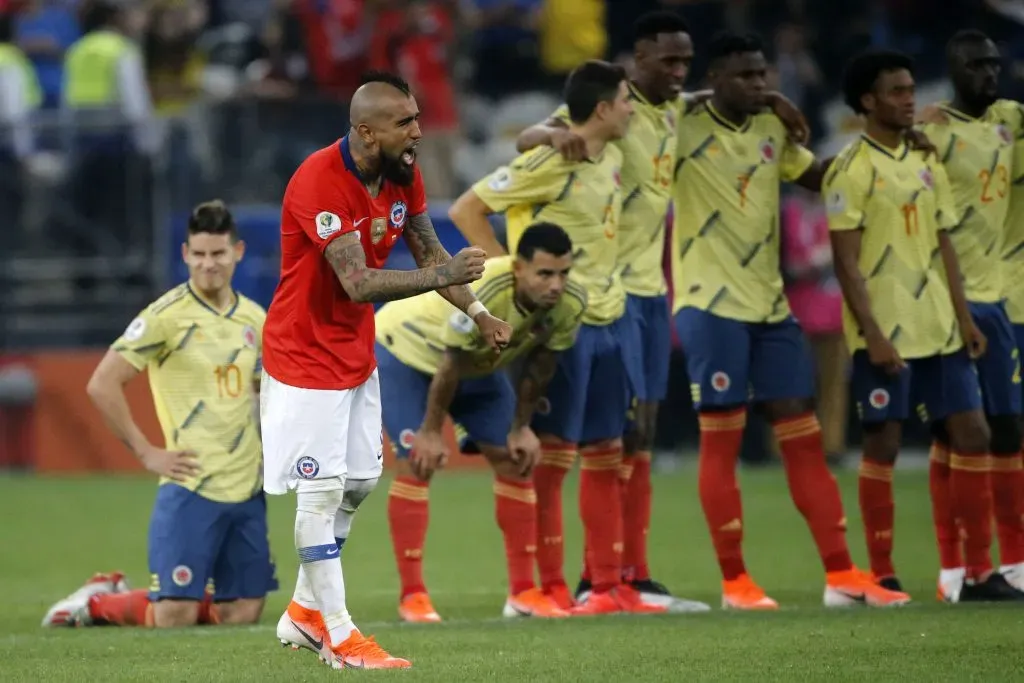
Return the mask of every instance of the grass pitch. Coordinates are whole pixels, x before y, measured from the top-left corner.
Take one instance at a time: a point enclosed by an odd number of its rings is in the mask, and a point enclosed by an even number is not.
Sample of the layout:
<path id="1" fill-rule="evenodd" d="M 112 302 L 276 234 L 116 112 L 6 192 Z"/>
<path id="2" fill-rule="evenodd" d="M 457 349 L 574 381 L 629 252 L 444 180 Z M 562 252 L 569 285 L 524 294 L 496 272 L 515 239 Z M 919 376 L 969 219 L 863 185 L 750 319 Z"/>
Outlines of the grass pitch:
<path id="1" fill-rule="evenodd" d="M 772 614 L 737 614 L 718 611 L 718 572 L 700 512 L 693 470 L 655 477 L 655 510 L 649 545 L 655 575 L 678 594 L 714 604 L 712 614 L 576 619 L 554 622 L 500 620 L 505 584 L 503 552 L 486 475 L 443 472 L 431 489 L 431 527 L 426 550 L 426 577 L 436 606 L 447 623 L 424 626 L 400 625 L 396 619 L 397 582 L 385 517 L 387 481 L 364 503 L 344 551 L 349 606 L 363 632 L 372 633 L 393 653 L 413 660 L 414 669 L 400 672 L 329 671 L 312 654 L 281 649 L 272 629 L 290 594 L 297 566 L 292 543 L 293 499 L 270 499 L 271 539 L 282 589 L 271 596 L 261 624 L 252 628 L 206 627 L 176 631 L 106 628 L 45 631 L 38 626 L 45 609 L 98 570 L 124 569 L 135 586 L 147 586 L 146 532 L 155 483 L 146 478 L 46 478 L 11 476 L 0 479 L 3 550 L 0 562 L 0 681 L 315 681 L 350 675 L 423 681 L 525 680 L 530 681 L 820 681 L 1024 681 L 1024 608 L 945 606 L 934 601 L 936 560 L 924 472 L 897 472 L 896 560 L 901 579 L 916 601 L 905 609 L 828 611 L 820 606 L 823 576 L 809 534 L 789 499 L 781 470 L 743 471 L 748 569 L 784 609 Z M 849 536 L 856 560 L 865 565 L 862 533 L 856 513 L 856 476 L 850 472 L 838 475 L 850 521 Z M 580 531 L 574 508 L 576 479 L 569 479 L 566 492 L 568 576 L 573 577 L 580 552 Z"/>

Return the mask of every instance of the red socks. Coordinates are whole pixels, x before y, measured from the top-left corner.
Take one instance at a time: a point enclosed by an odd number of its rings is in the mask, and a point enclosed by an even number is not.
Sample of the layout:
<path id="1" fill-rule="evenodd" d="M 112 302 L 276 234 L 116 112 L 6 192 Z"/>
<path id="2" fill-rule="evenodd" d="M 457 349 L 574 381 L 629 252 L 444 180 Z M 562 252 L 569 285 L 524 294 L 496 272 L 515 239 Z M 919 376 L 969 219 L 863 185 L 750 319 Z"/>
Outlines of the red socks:
<path id="1" fill-rule="evenodd" d="M 537 547 L 537 496 L 532 481 L 520 481 L 497 476 L 493 486 L 495 497 L 497 523 L 504 537 L 508 570 L 510 593 L 512 595 L 534 588 L 534 563 Z"/>
<path id="2" fill-rule="evenodd" d="M 722 574 L 725 580 L 733 580 L 746 573 L 742 555 L 742 506 L 735 471 L 746 422 L 746 408 L 741 408 L 728 412 L 703 412 L 699 414 L 700 434 L 698 487 L 702 507 L 710 532 Z"/>
<path id="3" fill-rule="evenodd" d="M 422 560 L 428 525 L 429 513 L 428 484 L 411 477 L 399 476 L 391 483 L 388 500 L 388 517 L 393 547 L 401 583 L 401 598 L 420 592 L 426 592 L 422 571 Z"/>
<path id="4" fill-rule="evenodd" d="M 1024 562 L 1024 466 L 1020 452 L 1013 454 L 993 454 L 992 462 L 991 483 L 1000 550 L 1000 560 L 1002 565 L 1012 565 Z"/>
<path id="5" fill-rule="evenodd" d="M 846 522 L 840 493 L 834 478 L 827 467 L 823 447 L 820 425 L 816 416 L 811 412 L 772 424 L 781 451 L 791 497 L 810 528 L 826 572 L 846 571 L 853 567 L 845 536 Z"/>
<path id="6" fill-rule="evenodd" d="M 648 580 L 650 576 L 647 554 L 647 536 L 650 524 L 652 491 L 651 478 L 651 453 L 642 451 L 624 460 L 623 467 L 630 466 L 631 470 L 624 480 L 624 548 L 623 555 L 624 573 L 632 580 Z"/>
<path id="7" fill-rule="evenodd" d="M 991 571 L 992 511 L 992 497 L 990 473 L 990 457 L 985 454 L 961 454 L 950 452 L 950 499 L 962 542 L 965 563 L 968 577 L 977 578 Z"/>
<path id="8" fill-rule="evenodd" d="M 622 456 L 621 446 L 609 447 L 588 446 L 580 450 L 581 462 L 579 508 L 585 532 L 586 562 L 590 567 L 594 592 L 599 593 L 611 590 L 622 581 L 623 520 L 619 473 Z"/>
<path id="9" fill-rule="evenodd" d="M 136 589 L 127 592 L 119 593 L 103 593 L 92 596 L 89 600 L 88 607 L 91 618 L 98 623 L 121 626 L 153 626 L 153 619 L 149 591 L 145 589 Z"/>
<path id="10" fill-rule="evenodd" d="M 941 569 L 957 569 L 964 566 L 957 527 L 952 511 L 952 505 L 950 497 L 950 479 L 951 473 L 949 465 L 950 452 L 947 446 L 937 441 L 933 441 L 930 451 L 929 464 L 929 483 L 933 520 L 938 548 Z"/>
<path id="11" fill-rule="evenodd" d="M 862 458 L 859 474 L 859 501 L 869 557 L 871 571 L 878 578 L 894 576 L 895 572 L 892 562 L 893 530 L 894 526 L 893 473 L 893 465 Z"/>
<path id="12" fill-rule="evenodd" d="M 535 469 L 533 477 L 537 502 L 537 538 L 536 549 L 538 566 L 542 587 L 547 590 L 553 587 L 566 585 L 563 570 L 564 553 L 563 540 L 562 487 L 565 476 L 574 463 L 577 451 L 577 444 L 563 443 L 543 443 L 541 461 Z"/>

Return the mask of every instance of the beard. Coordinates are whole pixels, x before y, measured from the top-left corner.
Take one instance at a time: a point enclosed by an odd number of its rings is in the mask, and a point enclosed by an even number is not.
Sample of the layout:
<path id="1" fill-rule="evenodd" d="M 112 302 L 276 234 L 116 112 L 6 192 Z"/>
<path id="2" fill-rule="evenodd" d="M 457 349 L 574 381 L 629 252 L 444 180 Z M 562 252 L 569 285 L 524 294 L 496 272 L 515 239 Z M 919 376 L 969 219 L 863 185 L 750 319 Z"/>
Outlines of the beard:
<path id="1" fill-rule="evenodd" d="M 407 187 L 412 185 L 415 179 L 415 152 L 406 150 L 394 157 L 381 150 L 380 155 L 380 162 L 381 174 L 384 179 L 399 186 Z M 404 158 L 407 154 L 412 161 L 408 163 Z"/>

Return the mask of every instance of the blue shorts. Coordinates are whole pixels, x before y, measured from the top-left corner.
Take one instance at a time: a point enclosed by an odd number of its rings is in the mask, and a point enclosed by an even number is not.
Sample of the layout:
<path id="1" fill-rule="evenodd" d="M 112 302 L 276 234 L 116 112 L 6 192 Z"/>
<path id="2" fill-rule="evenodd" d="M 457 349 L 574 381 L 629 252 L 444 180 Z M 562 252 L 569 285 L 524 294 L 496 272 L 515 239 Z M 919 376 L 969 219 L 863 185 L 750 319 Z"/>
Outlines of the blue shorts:
<path id="1" fill-rule="evenodd" d="M 247 501 L 239 503 L 225 503 L 212 501 L 175 484 L 163 484 L 158 490 L 150 523 L 148 541 L 148 561 L 151 574 L 150 600 L 167 598 L 202 600 L 209 586 L 216 602 L 244 598 L 261 598 L 278 587 L 274 564 L 270 554 L 265 497 L 262 491 Z"/>
<path id="2" fill-rule="evenodd" d="M 891 421 L 904 421 L 915 411 L 924 424 L 940 420 L 952 414 L 976 410 L 982 407 L 981 391 L 976 370 L 966 351 L 962 349 L 954 353 L 907 360 L 907 367 L 899 375 L 889 375 L 882 369 L 871 364 L 866 350 L 857 350 L 853 356 L 851 386 L 852 394 L 860 419 L 864 424 Z"/>
<path id="3" fill-rule="evenodd" d="M 634 385 L 634 380 L 625 358 L 626 348 L 633 348 L 629 337 L 636 331 L 626 315 L 608 326 L 582 325 L 574 346 L 560 354 L 555 374 L 532 422 L 532 428 L 538 434 L 550 434 L 570 443 L 591 443 L 608 439 L 619 439 L 623 435 Z"/>
<path id="4" fill-rule="evenodd" d="M 670 317 L 667 296 L 644 297 L 628 295 L 626 313 L 636 332 L 624 340 L 624 344 L 636 345 L 634 349 L 626 345 L 625 356 L 631 366 L 630 375 L 636 378 L 635 395 L 639 401 L 656 402 L 663 400 L 667 393 L 671 348 Z"/>
<path id="5" fill-rule="evenodd" d="M 462 446 L 468 453 L 477 450 L 473 447 L 480 444 L 505 446 L 516 407 L 516 395 L 506 374 L 501 371 L 483 377 L 461 380 L 448 412 L 456 425 L 456 433 Z M 382 345 L 376 344 L 376 354 L 380 381 L 384 428 L 394 446 L 396 457 L 407 458 L 413 445 L 413 438 L 424 420 L 431 377 L 403 363 Z"/>
<path id="6" fill-rule="evenodd" d="M 987 352 L 975 361 L 982 391 L 983 409 L 988 416 L 1020 415 L 1022 404 L 1019 351 L 1014 329 L 1010 322 L 1003 303 L 969 303 L 974 322 L 987 339 Z"/>
<path id="7" fill-rule="evenodd" d="M 687 364 L 695 408 L 732 406 L 778 400 L 812 398 L 815 392 L 815 374 L 810 349 L 802 330 L 792 316 L 778 323 L 750 323 L 721 317 L 697 308 L 685 307 L 676 314 L 675 323 Z"/>

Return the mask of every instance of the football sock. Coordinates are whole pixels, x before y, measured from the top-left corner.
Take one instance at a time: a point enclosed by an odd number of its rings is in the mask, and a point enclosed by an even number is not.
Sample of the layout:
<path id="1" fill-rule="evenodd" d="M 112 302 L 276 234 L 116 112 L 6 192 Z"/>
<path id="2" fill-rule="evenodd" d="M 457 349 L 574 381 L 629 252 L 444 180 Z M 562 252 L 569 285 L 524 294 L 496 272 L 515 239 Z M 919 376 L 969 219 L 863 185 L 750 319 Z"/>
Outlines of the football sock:
<path id="1" fill-rule="evenodd" d="M 1021 453 L 1011 454 L 994 454 L 992 460 L 991 482 L 1000 550 L 1000 560 L 1002 565 L 1012 565 L 1024 562 L 1024 470 Z"/>
<path id="2" fill-rule="evenodd" d="M 881 578 L 895 575 L 892 559 L 894 516 L 894 507 L 892 482 L 893 476 L 893 464 L 873 461 L 862 457 L 859 472 L 859 501 L 868 551 L 871 571 L 877 577 Z"/>
<path id="3" fill-rule="evenodd" d="M 344 490 L 337 489 L 328 491 L 299 491 L 297 498 L 297 510 L 295 526 L 295 544 L 300 561 L 311 585 L 332 643 L 342 643 L 356 630 L 346 606 L 344 581 L 339 549 L 334 539 L 335 518 L 344 498 Z"/>
<path id="4" fill-rule="evenodd" d="M 709 529 L 724 580 L 733 580 L 746 573 L 742 552 L 743 525 L 742 520 L 742 505 L 735 472 L 746 422 L 746 408 L 740 408 L 725 412 L 701 412 L 699 416 L 700 432 L 698 485 L 701 504 Z"/>
<path id="5" fill-rule="evenodd" d="M 933 440 L 929 456 L 929 485 L 932 509 L 933 523 L 935 530 L 941 569 L 958 569 L 964 566 L 956 523 L 952 511 L 950 496 L 950 486 L 949 447 L 937 440 Z"/>
<path id="6" fill-rule="evenodd" d="M 810 529 L 826 572 L 846 571 L 853 567 L 845 537 L 846 523 L 840 492 L 835 480 L 827 466 L 824 453 L 820 425 L 816 416 L 811 412 L 776 422 L 772 425 L 781 451 L 791 497 L 797 508 L 806 521 Z"/>
<path id="7" fill-rule="evenodd" d="M 426 591 L 422 573 L 423 550 L 427 534 L 429 514 L 428 483 L 406 476 L 399 476 L 394 479 L 390 487 L 388 499 L 388 517 L 394 551 L 401 583 L 401 599 L 413 594 Z"/>
<path id="8" fill-rule="evenodd" d="M 515 595 L 534 587 L 534 564 L 536 552 L 537 530 L 537 498 L 532 481 L 524 481 L 496 476 L 493 486 L 497 523 L 504 536 L 510 594 Z"/>
<path id="9" fill-rule="evenodd" d="M 624 548 L 623 561 L 626 575 L 632 580 L 641 581 L 651 579 L 647 556 L 647 536 L 650 524 L 652 491 L 651 478 L 651 453 L 646 451 L 640 451 L 628 459 L 633 468 L 626 480 L 624 511 Z"/>
<path id="10" fill-rule="evenodd" d="M 581 462 L 579 504 L 581 517 L 585 531 L 586 559 L 591 571 L 594 592 L 599 593 L 611 590 L 622 581 L 622 527 L 623 521 L 619 475 L 622 453 L 621 446 L 585 446 L 580 450 Z"/>
<path id="11" fill-rule="evenodd" d="M 149 598 L 149 591 L 145 589 L 137 589 L 120 593 L 103 593 L 94 595 L 89 599 L 88 608 L 90 616 L 95 623 L 122 626 L 153 626 L 152 609 L 152 604 Z"/>
<path id="12" fill-rule="evenodd" d="M 962 541 L 965 565 L 968 578 L 979 578 L 991 571 L 992 518 L 993 514 L 990 472 L 990 457 L 985 454 L 961 454 L 951 450 L 950 457 L 950 497 L 953 512 Z"/>
<path id="13" fill-rule="evenodd" d="M 563 537 L 562 492 L 564 478 L 575 461 L 577 450 L 576 444 L 560 442 L 558 443 L 543 443 L 541 461 L 535 469 L 533 477 L 537 499 L 537 561 L 542 587 L 546 590 L 552 587 L 566 585 L 563 570 L 564 554 Z"/>

